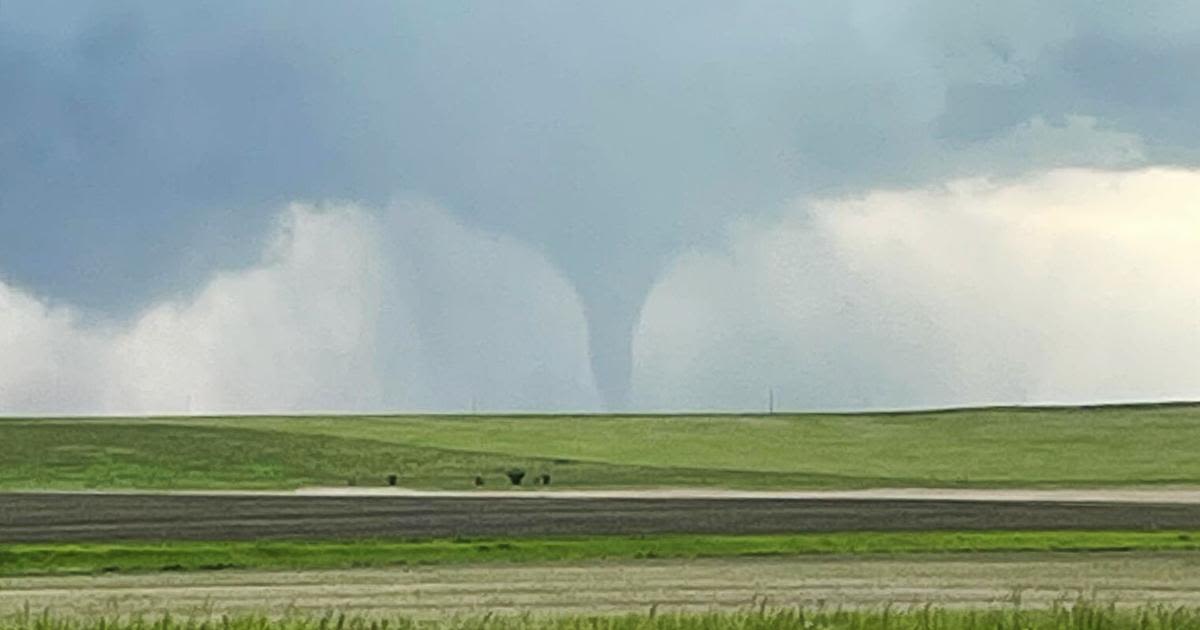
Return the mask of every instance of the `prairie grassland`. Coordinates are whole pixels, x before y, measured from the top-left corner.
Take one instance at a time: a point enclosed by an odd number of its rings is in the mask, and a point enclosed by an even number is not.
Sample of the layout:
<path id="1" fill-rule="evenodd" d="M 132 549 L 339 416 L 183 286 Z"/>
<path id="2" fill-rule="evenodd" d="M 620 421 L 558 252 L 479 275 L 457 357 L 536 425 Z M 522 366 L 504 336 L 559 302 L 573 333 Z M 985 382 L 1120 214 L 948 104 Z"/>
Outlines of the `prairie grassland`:
<path id="1" fill-rule="evenodd" d="M 0 442 L 22 447 L 0 451 L 0 488 L 292 488 L 316 485 L 382 485 L 388 472 L 398 473 L 401 485 L 418 488 L 468 488 L 477 474 L 492 488 L 507 486 L 502 472 L 513 467 L 552 474 L 554 487 L 713 486 L 747 488 L 980 487 L 1115 486 L 1145 484 L 1200 485 L 1200 405 L 1146 405 L 1084 408 L 1002 408 L 892 414 L 778 414 L 767 416 L 526 416 L 271 417 L 0 420 Z"/>
<path id="2" fill-rule="evenodd" d="M 219 422 L 95 421 L 9 421 L 0 421 L 0 443 L 20 445 L 16 448 L 0 449 L 0 490 L 162 489 L 183 490 L 231 489 L 258 490 L 319 486 L 384 485 L 388 474 L 397 474 L 402 485 L 416 488 L 471 489 L 475 476 L 483 476 L 491 490 L 510 486 L 503 473 L 517 467 L 534 474 L 551 473 L 554 487 L 715 486 L 724 487 L 824 487 L 829 481 L 805 475 L 641 467 L 549 458 L 528 457 L 417 446 L 360 438 L 279 430 L 247 420 L 244 427 Z"/>
<path id="3" fill-rule="evenodd" d="M 768 481 L 773 474 L 806 474 L 825 485 L 873 485 L 883 480 L 892 485 L 1068 485 L 1200 482 L 1200 462 L 1190 455 L 1200 444 L 1200 405 L 1077 408 L 1001 408 L 891 414 L 814 414 L 755 416 L 547 416 L 511 417 L 281 418 L 216 420 L 228 426 L 252 426 L 286 432 L 362 438 L 397 444 L 524 457 L 564 458 L 616 465 L 762 473 Z"/>
<path id="4" fill-rule="evenodd" d="M 579 538 L 396 540 L 367 540 L 346 542 L 244 541 L 206 542 L 173 541 L 155 542 L 19 544 L 0 546 L 0 576 L 56 575 L 210 571 L 219 570 L 303 570 L 477 564 L 571 563 L 575 562 L 754 557 L 843 556 L 880 557 L 916 554 L 936 554 L 948 559 L 966 559 L 971 554 L 983 554 L 982 559 L 994 558 L 997 553 L 1032 552 L 1084 553 L 1089 552 L 1135 552 L 1200 551 L 1200 532 L 1171 532 L 1056 531 L 1050 532 L 855 532 L 783 535 L 700 535 L 602 536 Z"/>

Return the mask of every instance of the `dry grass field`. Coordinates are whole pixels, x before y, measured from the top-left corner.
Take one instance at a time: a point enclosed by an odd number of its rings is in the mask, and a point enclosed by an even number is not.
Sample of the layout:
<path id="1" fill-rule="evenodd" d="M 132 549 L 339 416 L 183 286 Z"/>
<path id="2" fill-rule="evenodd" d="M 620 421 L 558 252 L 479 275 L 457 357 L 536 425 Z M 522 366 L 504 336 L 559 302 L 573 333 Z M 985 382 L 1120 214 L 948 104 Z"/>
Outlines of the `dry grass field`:
<path id="1" fill-rule="evenodd" d="M 757 607 L 830 606 L 861 608 L 924 606 L 983 608 L 1019 605 L 1033 609 L 1078 599 L 1131 606 L 1152 603 L 1174 606 L 1200 606 L 1200 558 L 1192 554 L 1054 554 L 987 554 L 967 557 L 923 556 L 892 558 L 749 558 L 538 565 L 418 567 L 414 568 L 284 572 L 239 572 L 0 579 L 0 612 L 50 609 L 55 615 L 92 618 L 166 614 L 183 617 L 235 614 L 319 614 L 330 609 L 349 614 L 398 615 L 435 618 L 485 614 L 584 614 L 659 611 L 731 611 Z"/>

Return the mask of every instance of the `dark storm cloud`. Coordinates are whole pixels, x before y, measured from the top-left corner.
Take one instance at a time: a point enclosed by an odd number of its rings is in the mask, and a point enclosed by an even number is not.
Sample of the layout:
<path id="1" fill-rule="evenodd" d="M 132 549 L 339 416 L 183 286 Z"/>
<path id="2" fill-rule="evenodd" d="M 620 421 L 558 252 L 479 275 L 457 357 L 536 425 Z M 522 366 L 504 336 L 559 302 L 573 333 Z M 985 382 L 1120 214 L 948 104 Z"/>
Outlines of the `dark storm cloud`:
<path id="1" fill-rule="evenodd" d="M 627 389 L 630 333 L 646 293 L 679 248 L 718 241 L 731 218 L 772 214 L 792 197 L 918 184 L 952 176 L 1020 173 L 1063 165 L 1196 161 L 1200 88 L 1190 75 L 1199 51 L 1195 11 L 1184 3 L 1055 6 L 981 3 L 520 3 L 337 4 L 49 3 L 8 0 L 0 6 L 0 236 L 0 272 L 17 285 L 115 317 L 127 317 L 162 294 L 193 290 L 214 268 L 250 264 L 279 206 L 289 200 L 349 199 L 379 206 L 397 194 L 432 198 L 470 225 L 509 234 L 544 252 L 573 281 L 585 304 L 597 377 L 608 399 L 619 405 Z M 1061 135 L 1087 136 L 1057 153 Z M 1102 149 L 1111 140 L 1122 144 L 1115 154 Z"/>

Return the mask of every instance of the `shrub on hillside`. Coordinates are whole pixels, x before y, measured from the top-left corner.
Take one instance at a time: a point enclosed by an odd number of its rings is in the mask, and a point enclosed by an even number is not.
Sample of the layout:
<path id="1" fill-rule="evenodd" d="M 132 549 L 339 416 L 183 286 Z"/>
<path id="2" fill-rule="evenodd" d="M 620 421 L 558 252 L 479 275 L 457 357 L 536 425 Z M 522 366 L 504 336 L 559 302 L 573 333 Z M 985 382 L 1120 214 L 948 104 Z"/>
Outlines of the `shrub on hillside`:
<path id="1" fill-rule="evenodd" d="M 507 471 L 506 475 L 514 486 L 521 485 L 526 473 L 523 469 L 515 468 Z"/>

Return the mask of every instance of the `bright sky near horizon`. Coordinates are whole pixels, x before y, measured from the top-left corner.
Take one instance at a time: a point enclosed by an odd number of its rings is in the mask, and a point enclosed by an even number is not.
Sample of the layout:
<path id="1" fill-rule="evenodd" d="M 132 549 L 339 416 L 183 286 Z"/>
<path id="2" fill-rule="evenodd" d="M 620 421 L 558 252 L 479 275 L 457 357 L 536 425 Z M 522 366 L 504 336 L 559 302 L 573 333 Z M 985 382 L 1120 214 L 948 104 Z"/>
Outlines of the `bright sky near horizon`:
<path id="1" fill-rule="evenodd" d="M 823 409 L 1200 398 L 1200 33 L 1200 6 L 1193 2 L 637 2 L 236 3 L 0 1 L 0 414 L 415 410 L 760 409 L 772 389 L 780 409 Z"/>

